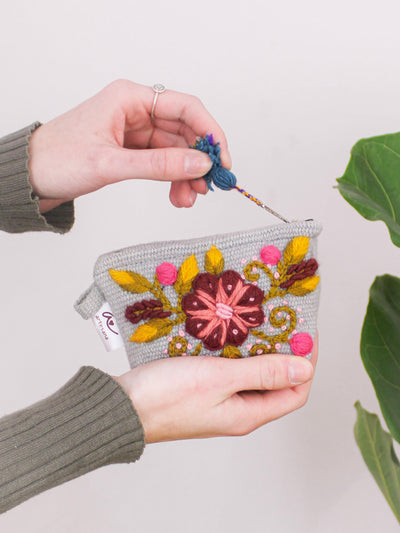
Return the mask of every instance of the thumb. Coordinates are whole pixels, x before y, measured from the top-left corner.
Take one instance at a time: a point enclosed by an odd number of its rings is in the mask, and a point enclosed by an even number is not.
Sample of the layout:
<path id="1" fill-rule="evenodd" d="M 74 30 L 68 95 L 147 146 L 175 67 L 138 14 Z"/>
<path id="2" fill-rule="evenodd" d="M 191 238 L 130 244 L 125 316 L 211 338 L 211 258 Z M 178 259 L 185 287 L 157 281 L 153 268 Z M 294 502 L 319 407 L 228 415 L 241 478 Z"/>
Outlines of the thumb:
<path id="1" fill-rule="evenodd" d="M 101 167 L 103 175 L 108 184 L 129 179 L 147 179 L 163 181 L 177 181 L 198 178 L 203 176 L 210 170 L 212 163 L 208 155 L 196 150 L 176 147 L 153 149 L 128 149 L 117 147 L 109 147 L 104 153 Z"/>

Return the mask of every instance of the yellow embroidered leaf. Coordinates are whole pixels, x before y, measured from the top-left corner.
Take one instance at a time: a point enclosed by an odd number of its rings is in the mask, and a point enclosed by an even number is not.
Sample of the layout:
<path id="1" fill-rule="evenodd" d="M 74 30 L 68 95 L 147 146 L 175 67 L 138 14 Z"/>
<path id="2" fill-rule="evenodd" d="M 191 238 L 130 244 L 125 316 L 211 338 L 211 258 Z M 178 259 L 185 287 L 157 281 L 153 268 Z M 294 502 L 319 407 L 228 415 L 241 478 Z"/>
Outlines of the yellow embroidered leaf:
<path id="1" fill-rule="evenodd" d="M 217 249 L 215 245 L 211 245 L 213 246 L 208 251 L 205 256 L 205 269 L 209 274 L 219 275 L 222 271 L 224 267 L 224 259 L 222 254 L 218 248 Z"/>
<path id="2" fill-rule="evenodd" d="M 226 345 L 223 349 L 221 353 L 221 357 L 230 358 L 234 359 L 237 358 L 241 358 L 242 356 L 241 352 L 240 351 L 237 347 L 230 345 Z"/>
<path id="3" fill-rule="evenodd" d="M 186 258 L 182 264 L 179 270 L 176 282 L 175 281 L 174 288 L 178 294 L 185 294 L 190 292 L 193 280 L 199 272 L 199 270 L 196 258 L 194 254 Z"/>
<path id="4" fill-rule="evenodd" d="M 294 282 L 288 289 L 288 292 L 296 296 L 304 296 L 304 295 L 314 291 L 317 286 L 319 282 L 320 278 L 319 276 L 313 276 L 308 278 Z"/>
<path id="5" fill-rule="evenodd" d="M 142 293 L 150 290 L 152 284 L 144 277 L 134 272 L 130 271 L 118 271 L 110 268 L 109 273 L 113 280 L 124 290 L 133 293 Z"/>
<path id="6" fill-rule="evenodd" d="M 169 334 L 172 328 L 173 324 L 169 320 L 156 318 L 148 321 L 148 322 L 138 327 L 128 341 L 139 343 L 150 342 L 155 340 L 161 337 Z"/>
<path id="7" fill-rule="evenodd" d="M 287 266 L 299 263 L 303 260 L 308 250 L 309 246 L 309 238 L 305 236 L 299 236 L 294 238 L 289 242 L 284 251 L 283 258 L 284 264 Z"/>

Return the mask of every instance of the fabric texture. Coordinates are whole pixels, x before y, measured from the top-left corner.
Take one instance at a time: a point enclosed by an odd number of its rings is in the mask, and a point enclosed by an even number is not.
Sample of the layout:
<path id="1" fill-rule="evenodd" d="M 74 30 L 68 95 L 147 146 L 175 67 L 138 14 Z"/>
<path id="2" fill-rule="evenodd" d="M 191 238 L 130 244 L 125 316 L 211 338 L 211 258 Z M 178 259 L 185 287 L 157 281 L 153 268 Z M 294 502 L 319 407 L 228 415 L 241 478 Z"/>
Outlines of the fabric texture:
<path id="1" fill-rule="evenodd" d="M 32 134 L 41 124 L 37 121 L 31 125 L 0 139 L 0 229 L 13 233 L 20 233 L 30 231 L 51 231 L 59 233 L 64 233 L 70 230 L 74 222 L 74 206 L 72 201 L 64 203 L 41 215 L 39 208 L 39 198 L 33 194 L 32 188 L 29 179 L 28 165 L 29 155 L 29 141 Z"/>
<path id="2" fill-rule="evenodd" d="M 129 397 L 121 386 L 110 376 L 92 367 L 83 367 L 66 385 L 53 395 L 29 407 L 0 419 L 0 512 L 4 512 L 36 494 L 102 466 L 112 463 L 133 462 L 139 458 L 144 448 L 144 435 L 142 425 Z M 39 214 L 39 199 L 33 198 L 28 173 L 28 150 L 30 135 L 41 124 L 37 122 L 0 140 L 0 229 L 12 232 L 37 231 L 47 230 L 62 233 L 68 231 L 73 223 L 73 205 L 70 201 L 43 215 Z"/>
<path id="3" fill-rule="evenodd" d="M 104 301 L 109 303 L 120 332 L 109 332 L 122 335 L 131 368 L 159 358 L 175 356 L 206 355 L 236 358 L 272 353 L 288 353 L 305 356 L 310 355 L 316 330 L 320 286 L 316 256 L 317 237 L 321 230 L 319 223 L 312 221 L 301 221 L 234 233 L 187 240 L 143 244 L 102 255 L 96 263 L 94 270 L 94 283 L 77 301 L 75 308 L 86 319 L 95 315 Z"/>
<path id="4" fill-rule="evenodd" d="M 4 512 L 36 494 L 105 465 L 113 463 L 128 463 L 136 460 L 140 457 L 144 447 L 144 437 L 141 423 L 128 396 L 116 381 L 101 371 L 91 367 L 83 367 L 66 385 L 53 395 L 27 408 L 0 419 L 0 512 Z"/>

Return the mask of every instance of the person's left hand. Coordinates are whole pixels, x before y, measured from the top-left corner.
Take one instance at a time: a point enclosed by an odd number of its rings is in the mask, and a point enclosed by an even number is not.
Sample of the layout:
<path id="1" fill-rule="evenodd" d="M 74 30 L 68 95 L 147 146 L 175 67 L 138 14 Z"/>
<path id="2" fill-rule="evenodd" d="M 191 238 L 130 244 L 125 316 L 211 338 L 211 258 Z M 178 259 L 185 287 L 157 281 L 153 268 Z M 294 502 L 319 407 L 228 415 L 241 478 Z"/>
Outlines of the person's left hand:
<path id="1" fill-rule="evenodd" d="M 74 109 L 39 127 L 31 136 L 29 170 L 33 192 L 40 198 L 40 210 L 44 212 L 64 202 L 94 191 L 109 184 L 124 180 L 141 178 L 171 182 L 170 200 L 176 207 L 190 207 L 194 203 L 197 193 L 206 194 L 207 186 L 203 179 L 193 180 L 205 175 L 211 167 L 211 162 L 207 154 L 187 148 L 195 142 L 196 137 L 212 133 L 216 142 L 220 142 L 222 163 L 227 169 L 232 165 L 223 131 L 198 98 L 190 95 L 169 90 L 158 96 L 153 120 L 151 114 L 155 93 L 151 87 L 140 85 L 127 80 L 119 80 L 110 84 L 97 94 Z"/>

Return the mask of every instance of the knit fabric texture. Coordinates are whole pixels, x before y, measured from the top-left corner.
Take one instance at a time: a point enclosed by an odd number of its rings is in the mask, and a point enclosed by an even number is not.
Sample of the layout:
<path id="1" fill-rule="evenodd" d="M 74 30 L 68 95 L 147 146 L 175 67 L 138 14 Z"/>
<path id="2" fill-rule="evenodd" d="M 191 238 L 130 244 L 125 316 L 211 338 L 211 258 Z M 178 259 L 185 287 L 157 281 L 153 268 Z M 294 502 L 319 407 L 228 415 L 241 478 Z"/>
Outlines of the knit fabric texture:
<path id="1" fill-rule="evenodd" d="M 4 512 L 36 494 L 102 466 L 113 463 L 127 463 L 135 461 L 141 456 L 144 446 L 143 428 L 128 396 L 115 380 L 101 371 L 91 367 L 83 367 L 69 382 L 53 395 L 29 407 L 0 419 L 0 512 Z"/>
<path id="2" fill-rule="evenodd" d="M 28 231 L 50 231 L 60 233 L 64 233 L 70 230 L 74 221 L 74 207 L 72 201 L 64 203 L 41 215 L 39 208 L 39 198 L 33 194 L 32 188 L 29 179 L 28 163 L 29 159 L 29 143 L 32 133 L 41 125 L 38 121 L 31 125 L 0 139 L 0 229 L 13 233 L 20 233 Z"/>
<path id="3" fill-rule="evenodd" d="M 75 308 L 85 318 L 93 317 L 105 300 L 109 304 L 123 339 L 131 367 L 161 358 L 175 356 L 208 355 L 235 358 L 272 353 L 283 353 L 310 356 L 316 329 L 320 286 L 316 256 L 317 237 L 322 227 L 315 221 L 301 221 L 253 230 L 189 240 L 152 243 L 135 246 L 103 255 L 97 260 L 94 271 L 94 284 L 76 301 Z"/>

